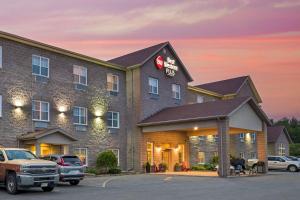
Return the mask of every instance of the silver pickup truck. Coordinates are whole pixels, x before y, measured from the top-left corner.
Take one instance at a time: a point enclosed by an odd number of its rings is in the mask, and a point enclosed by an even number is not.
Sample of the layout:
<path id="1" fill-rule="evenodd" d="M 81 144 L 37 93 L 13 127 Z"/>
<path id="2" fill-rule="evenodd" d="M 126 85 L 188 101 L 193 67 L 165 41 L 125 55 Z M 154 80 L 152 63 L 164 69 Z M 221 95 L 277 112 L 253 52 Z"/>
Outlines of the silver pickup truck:
<path id="1" fill-rule="evenodd" d="M 52 191 L 59 180 L 58 168 L 56 163 L 49 161 L 37 159 L 37 157 L 29 151 L 25 149 L 13 148 L 0 148 L 0 185 L 4 185 L 8 193 L 13 194 L 17 194 L 20 189 L 28 188 L 33 187 L 41 187 L 43 191 L 48 192 Z"/>

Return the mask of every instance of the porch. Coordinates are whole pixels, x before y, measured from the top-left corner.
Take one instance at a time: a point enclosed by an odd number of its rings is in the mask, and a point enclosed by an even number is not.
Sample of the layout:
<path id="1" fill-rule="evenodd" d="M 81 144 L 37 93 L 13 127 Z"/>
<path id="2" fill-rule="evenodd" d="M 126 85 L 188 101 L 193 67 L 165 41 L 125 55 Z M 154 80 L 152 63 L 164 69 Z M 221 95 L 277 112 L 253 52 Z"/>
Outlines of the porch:
<path id="1" fill-rule="evenodd" d="M 230 138 L 241 133 L 256 133 L 256 139 L 257 158 L 267 164 L 267 129 L 268 119 L 256 103 L 250 98 L 238 98 L 230 100 L 210 102 L 198 104 L 187 105 L 165 109 L 145 120 L 138 125 L 142 127 L 143 137 L 143 142 L 141 152 L 141 164 L 148 162 L 155 165 L 163 163 L 167 164 L 167 171 L 172 173 L 176 163 L 185 164 L 187 168 L 190 168 L 191 159 L 190 144 L 190 138 L 195 137 L 206 136 L 213 137 L 217 136 L 218 140 L 217 146 L 218 164 L 218 174 L 222 177 L 226 177 L 230 175 L 230 157 L 233 148 L 230 142 Z"/>

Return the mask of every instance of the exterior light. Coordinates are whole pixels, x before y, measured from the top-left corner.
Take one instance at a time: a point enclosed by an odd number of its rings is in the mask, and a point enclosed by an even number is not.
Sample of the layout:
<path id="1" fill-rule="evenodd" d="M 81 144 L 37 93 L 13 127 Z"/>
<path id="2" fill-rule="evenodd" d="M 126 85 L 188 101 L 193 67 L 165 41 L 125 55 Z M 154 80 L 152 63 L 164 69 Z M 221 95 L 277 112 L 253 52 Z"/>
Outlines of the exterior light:
<path id="1" fill-rule="evenodd" d="M 63 113 L 67 111 L 66 107 L 64 106 L 59 106 L 58 109 L 59 112 Z"/>
<path id="2" fill-rule="evenodd" d="M 100 117 L 103 116 L 103 112 L 100 110 L 96 110 L 94 114 L 95 114 L 96 117 Z"/>
<path id="3" fill-rule="evenodd" d="M 196 125 L 193 129 L 196 131 L 197 129 L 198 131 L 198 127 Z"/>
<path id="4" fill-rule="evenodd" d="M 160 147 L 155 147 L 156 151 L 159 152 L 163 149 Z"/>
<path id="5" fill-rule="evenodd" d="M 21 99 L 17 99 L 14 101 L 14 105 L 18 108 L 22 107 L 24 104 L 24 103 Z"/>

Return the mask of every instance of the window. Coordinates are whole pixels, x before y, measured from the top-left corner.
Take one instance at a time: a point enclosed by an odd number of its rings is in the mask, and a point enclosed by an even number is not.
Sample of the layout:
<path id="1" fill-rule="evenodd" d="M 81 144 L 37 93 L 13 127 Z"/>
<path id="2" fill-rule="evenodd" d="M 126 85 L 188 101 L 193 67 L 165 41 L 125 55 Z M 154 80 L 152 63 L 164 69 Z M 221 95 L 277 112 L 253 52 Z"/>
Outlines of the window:
<path id="1" fill-rule="evenodd" d="M 83 85 L 87 85 L 87 68 L 85 67 L 78 66 L 74 65 L 73 67 L 74 83 L 77 84 Z"/>
<path id="2" fill-rule="evenodd" d="M 109 111 L 107 114 L 107 124 L 108 128 L 119 128 L 119 112 L 117 112 Z"/>
<path id="3" fill-rule="evenodd" d="M 218 142 L 218 135 L 214 135 L 213 138 L 213 142 L 216 143 Z"/>
<path id="4" fill-rule="evenodd" d="M 110 149 L 114 154 L 116 156 L 117 160 L 118 166 L 120 166 L 119 151 L 119 149 Z"/>
<path id="5" fill-rule="evenodd" d="M 2 95 L 0 95 L 0 117 L 2 117 Z"/>
<path id="6" fill-rule="evenodd" d="M 200 95 L 197 95 L 197 103 L 203 103 L 204 101 L 204 97 Z"/>
<path id="7" fill-rule="evenodd" d="M 256 153 L 257 152 L 250 152 L 250 159 L 256 159 L 257 158 Z"/>
<path id="8" fill-rule="evenodd" d="M 48 122 L 49 120 L 49 103 L 47 102 L 42 101 L 38 101 L 34 100 L 33 102 L 32 100 L 32 120 L 39 121 L 44 121 Z"/>
<path id="9" fill-rule="evenodd" d="M 5 161 L 4 153 L 0 150 L 0 162 L 1 162 Z M 1 146 L 1 145 L 0 144 L 0 146 Z"/>
<path id="10" fill-rule="evenodd" d="M 245 140 L 245 133 L 241 133 L 239 134 L 240 142 L 244 142 Z"/>
<path id="11" fill-rule="evenodd" d="M 256 133 L 251 133 L 251 143 L 255 143 L 256 139 Z"/>
<path id="12" fill-rule="evenodd" d="M 73 118 L 74 124 L 81 125 L 87 125 L 87 108 L 81 107 L 74 107 L 73 112 Z"/>
<path id="13" fill-rule="evenodd" d="M 2 61 L 3 63 L 2 58 L 2 46 L 0 46 L 0 68 L 2 68 Z"/>
<path id="14" fill-rule="evenodd" d="M 108 91 L 117 92 L 119 91 L 119 77 L 116 75 L 111 74 L 107 74 L 107 89 Z"/>
<path id="15" fill-rule="evenodd" d="M 148 82 L 149 80 L 149 93 L 152 94 L 158 94 L 158 79 L 157 79 L 150 77 L 149 78 Z"/>
<path id="16" fill-rule="evenodd" d="M 206 136 L 199 136 L 199 140 L 200 142 L 204 142 L 206 138 Z"/>
<path id="17" fill-rule="evenodd" d="M 217 157 L 218 155 L 218 151 L 215 151 L 211 154 L 213 154 L 213 157 Z"/>
<path id="18" fill-rule="evenodd" d="M 241 159 L 245 159 L 245 153 L 244 152 L 240 152 L 240 154 L 239 154 Z"/>
<path id="19" fill-rule="evenodd" d="M 205 152 L 198 152 L 198 162 L 201 163 L 205 163 Z"/>
<path id="20" fill-rule="evenodd" d="M 83 164 L 84 166 L 88 166 L 88 149 L 86 148 L 77 148 L 74 150 L 74 154 L 79 157 L 79 158 Z"/>
<path id="21" fill-rule="evenodd" d="M 154 152 L 153 148 L 154 148 L 153 142 L 147 142 L 147 162 L 149 162 L 151 166 L 152 164 L 153 166 L 153 160 L 154 156 L 153 152 Z"/>
<path id="22" fill-rule="evenodd" d="M 178 147 L 178 159 L 179 163 L 183 163 L 185 161 L 184 150 L 184 144 L 179 144 Z"/>
<path id="23" fill-rule="evenodd" d="M 38 76 L 49 77 L 49 59 L 47 58 L 35 55 L 32 55 L 32 74 Z"/>
<path id="24" fill-rule="evenodd" d="M 283 143 L 280 143 L 279 146 L 278 151 L 278 155 L 281 156 L 285 156 L 285 147 Z"/>
<path id="25" fill-rule="evenodd" d="M 175 99 L 181 99 L 180 89 L 180 85 L 176 84 L 172 84 L 172 97 Z"/>

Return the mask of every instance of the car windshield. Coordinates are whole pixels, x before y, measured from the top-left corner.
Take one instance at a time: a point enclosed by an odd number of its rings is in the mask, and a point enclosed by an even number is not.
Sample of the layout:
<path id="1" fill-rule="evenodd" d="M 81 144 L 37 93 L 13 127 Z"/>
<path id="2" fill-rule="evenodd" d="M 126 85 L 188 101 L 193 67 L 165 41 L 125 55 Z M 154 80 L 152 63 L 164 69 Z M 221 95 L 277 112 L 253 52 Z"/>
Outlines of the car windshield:
<path id="1" fill-rule="evenodd" d="M 5 150 L 5 152 L 7 156 L 8 160 L 15 160 L 24 159 L 28 160 L 37 159 L 37 157 L 29 151 L 23 150 Z"/>
<path id="2" fill-rule="evenodd" d="M 287 156 L 285 157 L 288 158 L 288 159 L 293 161 L 297 161 L 299 160 L 295 157 Z"/>

